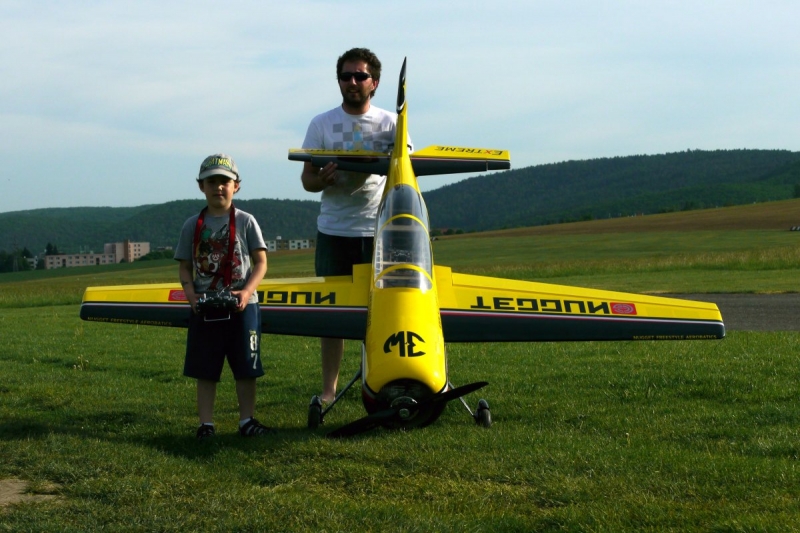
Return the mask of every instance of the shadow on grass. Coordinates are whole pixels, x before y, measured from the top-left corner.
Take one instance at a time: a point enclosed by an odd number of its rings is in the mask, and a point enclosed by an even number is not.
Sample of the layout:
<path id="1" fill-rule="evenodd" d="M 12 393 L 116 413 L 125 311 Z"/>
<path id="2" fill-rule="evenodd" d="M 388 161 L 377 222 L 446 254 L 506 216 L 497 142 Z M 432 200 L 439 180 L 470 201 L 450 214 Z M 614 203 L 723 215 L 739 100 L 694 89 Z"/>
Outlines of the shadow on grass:
<path id="1" fill-rule="evenodd" d="M 169 455 L 190 459 L 206 459 L 224 450 L 265 451 L 285 447 L 289 444 L 324 438 L 326 432 L 331 429 L 312 431 L 306 428 L 276 428 L 273 433 L 252 437 L 243 437 L 236 432 L 219 433 L 214 437 L 200 441 L 195 438 L 193 426 L 178 430 L 164 427 L 164 421 L 152 415 L 125 411 L 116 412 L 110 411 L 85 417 L 69 417 L 58 423 L 50 423 L 21 419 L 11 419 L 0 422 L 0 441 L 42 440 L 52 435 L 65 435 L 85 439 L 148 447 Z M 146 433 L 142 433 L 141 428 L 150 428 Z"/>
<path id="2" fill-rule="evenodd" d="M 42 437 L 52 433 L 53 429 L 51 426 L 40 422 L 32 422 L 25 420 L 11 420 L 0 423 L 0 441 L 16 441 Z"/>
<path id="3" fill-rule="evenodd" d="M 137 443 L 151 447 L 163 453 L 178 457 L 189 459 L 206 459 L 215 455 L 220 452 L 229 450 L 252 451 L 268 451 L 285 447 L 294 443 L 324 438 L 324 433 L 317 433 L 303 428 L 291 428 L 287 429 L 276 429 L 273 433 L 265 435 L 252 437 L 242 437 L 237 433 L 221 434 L 199 441 L 192 435 L 177 435 L 173 433 L 167 433 L 139 438 L 127 438 L 123 440 L 128 443 Z"/>

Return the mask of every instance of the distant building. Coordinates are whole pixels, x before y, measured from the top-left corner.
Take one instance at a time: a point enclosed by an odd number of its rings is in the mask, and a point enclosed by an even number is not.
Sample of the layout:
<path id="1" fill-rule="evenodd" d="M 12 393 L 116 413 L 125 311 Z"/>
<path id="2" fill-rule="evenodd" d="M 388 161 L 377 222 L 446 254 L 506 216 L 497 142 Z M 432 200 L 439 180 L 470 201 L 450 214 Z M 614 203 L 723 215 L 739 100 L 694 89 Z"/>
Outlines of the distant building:
<path id="1" fill-rule="evenodd" d="M 65 268 L 83 266 L 113 264 L 117 262 L 113 254 L 75 253 L 77 254 L 64 254 L 48 255 L 44 256 L 45 265 L 45 269 Z"/>
<path id="2" fill-rule="evenodd" d="M 126 241 L 114 243 L 105 243 L 103 254 L 96 254 L 92 252 L 85 253 L 46 255 L 42 258 L 45 262 L 45 269 L 66 268 L 84 266 L 92 266 L 112 264 L 123 262 L 131 262 L 150 252 L 150 242 L 133 242 L 126 240 Z"/>
<path id="3" fill-rule="evenodd" d="M 305 249 L 314 248 L 316 242 L 312 239 L 295 239 L 289 241 L 289 249 L 292 250 Z"/>
<path id="4" fill-rule="evenodd" d="M 45 268 L 48 269 L 103 265 L 134 261 L 149 253 L 151 249 L 149 242 L 132 242 L 127 240 L 122 242 L 104 244 L 103 254 L 96 254 L 92 252 L 85 253 L 46 255 L 41 258 L 45 263 Z M 284 240 L 279 237 L 277 239 L 266 241 L 268 253 L 283 250 L 297 250 L 315 248 L 315 239 L 296 239 Z M 159 249 L 171 249 L 171 247 L 164 247 Z"/>
<path id="5" fill-rule="evenodd" d="M 273 252 L 281 250 L 292 250 L 309 249 L 315 247 L 315 239 L 296 239 L 284 240 L 279 236 L 274 240 L 266 241 L 267 247 L 267 252 Z"/>
<path id="6" fill-rule="evenodd" d="M 127 240 L 122 242 L 104 244 L 104 254 L 112 254 L 116 257 L 116 262 L 132 262 L 141 257 L 150 253 L 150 242 L 132 242 Z"/>

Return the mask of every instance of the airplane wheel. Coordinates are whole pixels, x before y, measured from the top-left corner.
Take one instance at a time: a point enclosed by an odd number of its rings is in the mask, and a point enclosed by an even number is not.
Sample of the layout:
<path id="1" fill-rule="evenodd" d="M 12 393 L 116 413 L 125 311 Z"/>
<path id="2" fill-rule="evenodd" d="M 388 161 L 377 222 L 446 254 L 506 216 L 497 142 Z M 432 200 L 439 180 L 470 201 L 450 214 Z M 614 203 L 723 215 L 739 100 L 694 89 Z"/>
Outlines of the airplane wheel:
<path id="1" fill-rule="evenodd" d="M 314 430 L 318 428 L 320 424 L 321 418 L 321 410 L 319 406 L 311 405 L 308 411 L 308 428 Z"/>
<path id="2" fill-rule="evenodd" d="M 314 430 L 318 428 L 321 422 L 322 403 L 318 396 L 314 396 L 312 399 L 308 409 L 308 423 L 307 421 L 308 428 Z"/>
<path id="3" fill-rule="evenodd" d="M 481 399 L 478 404 L 478 408 L 475 414 L 475 418 L 477 423 L 482 427 L 487 428 L 491 427 L 492 423 L 491 414 L 487 400 Z"/>

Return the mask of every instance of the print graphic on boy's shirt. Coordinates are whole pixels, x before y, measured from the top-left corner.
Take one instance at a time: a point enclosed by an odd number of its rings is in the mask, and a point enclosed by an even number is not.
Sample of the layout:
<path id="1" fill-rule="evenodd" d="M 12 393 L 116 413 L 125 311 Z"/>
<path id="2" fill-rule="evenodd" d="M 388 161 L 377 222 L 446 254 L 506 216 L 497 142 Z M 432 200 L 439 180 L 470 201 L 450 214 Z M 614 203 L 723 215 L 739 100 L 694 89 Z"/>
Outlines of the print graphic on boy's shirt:
<path id="1" fill-rule="evenodd" d="M 227 224 L 214 233 L 209 227 L 204 225 L 200 232 L 200 239 L 196 261 L 196 266 L 199 277 L 212 278 L 209 290 L 219 290 L 224 288 L 224 270 L 230 241 L 229 226 Z M 237 281 L 242 279 L 242 261 L 237 249 L 235 248 L 232 259 L 232 273 L 231 277 L 232 285 Z"/>

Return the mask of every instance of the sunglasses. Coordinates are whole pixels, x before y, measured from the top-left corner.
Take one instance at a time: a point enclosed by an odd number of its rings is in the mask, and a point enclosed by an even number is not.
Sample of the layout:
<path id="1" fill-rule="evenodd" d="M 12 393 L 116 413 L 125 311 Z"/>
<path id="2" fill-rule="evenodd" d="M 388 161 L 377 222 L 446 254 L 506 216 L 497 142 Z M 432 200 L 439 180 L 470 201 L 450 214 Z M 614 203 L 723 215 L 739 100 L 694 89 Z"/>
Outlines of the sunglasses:
<path id="1" fill-rule="evenodd" d="M 353 77 L 358 82 L 363 82 L 372 77 L 369 73 L 363 72 L 351 72 L 343 71 L 338 76 L 340 81 L 345 82 L 349 82 Z"/>

